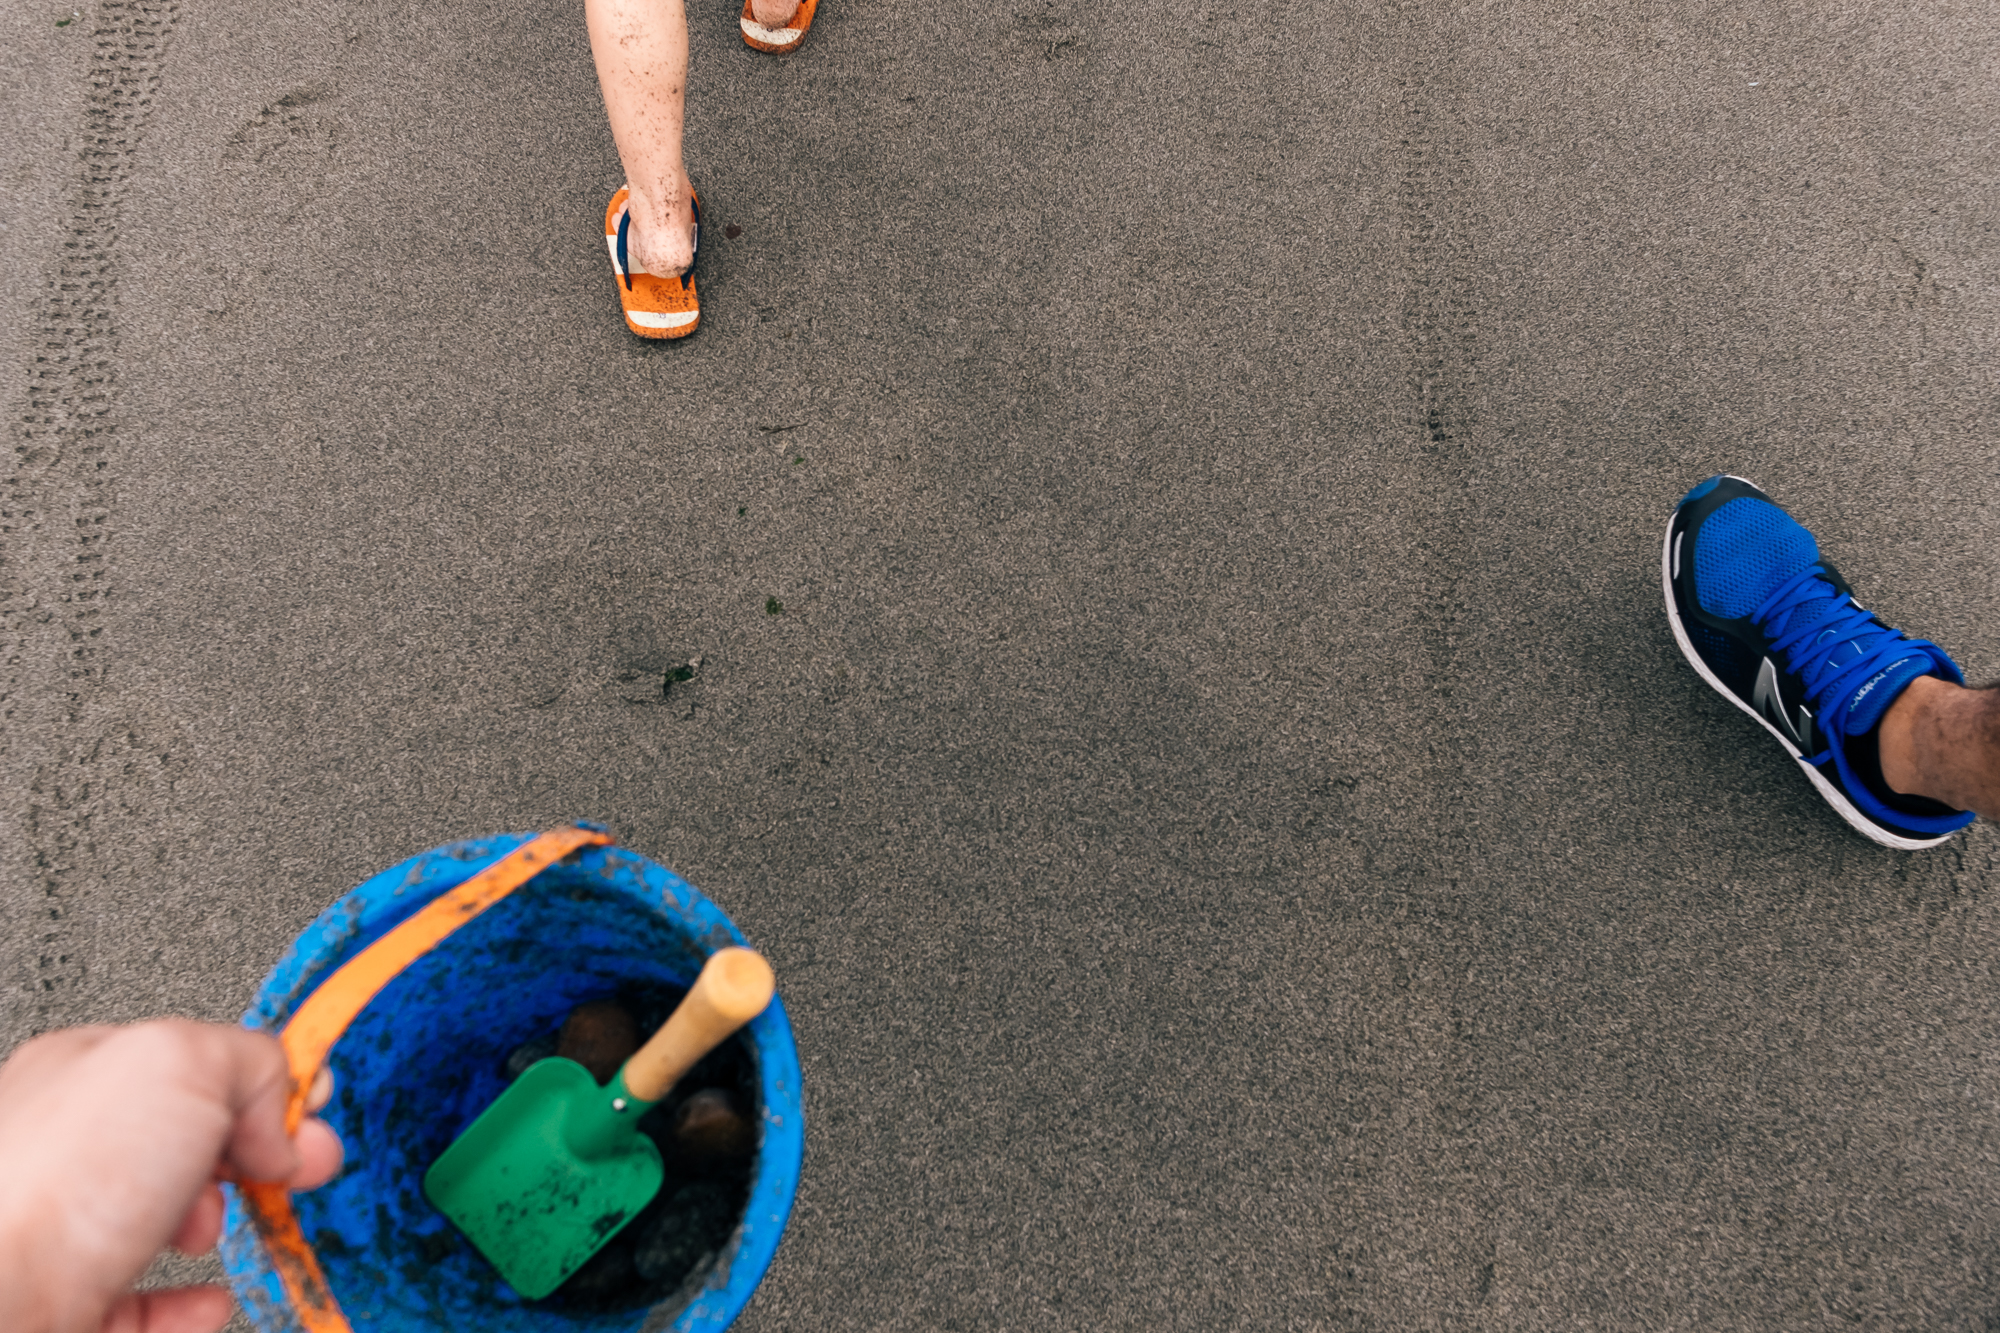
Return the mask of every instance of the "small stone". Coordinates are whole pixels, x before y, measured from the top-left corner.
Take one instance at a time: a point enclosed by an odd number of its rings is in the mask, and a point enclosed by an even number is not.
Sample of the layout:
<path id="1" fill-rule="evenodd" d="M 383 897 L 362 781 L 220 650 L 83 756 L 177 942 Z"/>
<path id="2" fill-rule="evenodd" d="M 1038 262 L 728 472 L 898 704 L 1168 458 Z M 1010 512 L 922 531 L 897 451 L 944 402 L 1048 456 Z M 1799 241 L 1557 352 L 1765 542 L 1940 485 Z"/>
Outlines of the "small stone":
<path id="1" fill-rule="evenodd" d="M 730 1094 L 721 1088 L 708 1088 L 695 1092 L 674 1113 L 671 1132 L 680 1153 L 694 1164 L 710 1166 L 739 1162 L 749 1157 L 755 1148 L 755 1135 L 750 1123 L 738 1110 Z"/>
<path id="2" fill-rule="evenodd" d="M 583 1004 L 573 1010 L 561 1029 L 556 1054 L 584 1065 L 600 1085 L 606 1085 L 639 1047 L 640 1040 L 636 1021 L 626 1009 L 615 1001 L 606 1000 Z"/>
<path id="3" fill-rule="evenodd" d="M 529 1041 L 515 1048 L 506 1060 L 503 1072 L 509 1082 L 516 1080 L 533 1064 L 555 1055 L 557 1050 L 557 1039 L 551 1035 Z"/>
<path id="4" fill-rule="evenodd" d="M 680 1187 L 662 1207 L 639 1238 L 634 1251 L 634 1263 L 640 1276 L 652 1283 L 679 1282 L 721 1243 L 733 1225 L 731 1190 L 717 1181 L 694 1181 Z"/>

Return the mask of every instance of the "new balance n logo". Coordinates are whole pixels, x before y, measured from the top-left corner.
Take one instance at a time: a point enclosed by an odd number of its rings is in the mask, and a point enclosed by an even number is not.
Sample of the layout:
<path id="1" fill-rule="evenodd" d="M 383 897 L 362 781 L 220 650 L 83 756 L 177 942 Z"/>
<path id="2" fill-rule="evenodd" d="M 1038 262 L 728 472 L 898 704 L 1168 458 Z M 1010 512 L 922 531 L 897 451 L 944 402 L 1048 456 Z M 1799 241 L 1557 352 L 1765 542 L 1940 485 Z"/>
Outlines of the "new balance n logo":
<path id="1" fill-rule="evenodd" d="M 1786 714 L 1775 667 L 1771 659 L 1766 656 L 1761 663 L 1754 687 L 1752 702 L 1754 708 L 1773 723 L 1805 755 L 1811 755 L 1817 748 L 1813 715 L 1803 702 L 1799 706 L 1796 726 Z"/>

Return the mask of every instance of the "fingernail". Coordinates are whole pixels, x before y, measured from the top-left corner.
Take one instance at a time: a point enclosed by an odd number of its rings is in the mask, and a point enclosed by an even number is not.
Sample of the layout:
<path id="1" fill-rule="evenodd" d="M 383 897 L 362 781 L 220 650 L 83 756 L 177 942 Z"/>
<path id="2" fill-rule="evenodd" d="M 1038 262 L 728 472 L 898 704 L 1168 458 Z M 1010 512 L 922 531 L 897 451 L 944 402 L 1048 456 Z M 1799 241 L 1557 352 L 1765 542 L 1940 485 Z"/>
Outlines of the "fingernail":
<path id="1" fill-rule="evenodd" d="M 330 1067 L 322 1066 L 315 1076 L 306 1100 L 306 1110 L 316 1112 L 325 1107 L 330 1100 L 334 1090 L 334 1078 Z"/>

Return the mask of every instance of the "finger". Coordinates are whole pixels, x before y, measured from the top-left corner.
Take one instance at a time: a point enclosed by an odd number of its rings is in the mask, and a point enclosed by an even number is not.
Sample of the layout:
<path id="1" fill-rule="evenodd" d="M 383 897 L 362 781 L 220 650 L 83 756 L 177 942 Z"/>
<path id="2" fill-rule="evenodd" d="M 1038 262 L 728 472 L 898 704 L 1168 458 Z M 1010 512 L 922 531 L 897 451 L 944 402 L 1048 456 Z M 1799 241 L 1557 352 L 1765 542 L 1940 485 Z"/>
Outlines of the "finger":
<path id="1" fill-rule="evenodd" d="M 177 1020 L 159 1020 L 122 1028 L 72 1034 L 29 1048 L 0 1100 L 0 1153 L 8 1162 L 0 1195 L 8 1204 L 9 1267 L 30 1266 L 46 1285 L 90 1313 L 86 1327 L 96 1328 L 152 1260 L 180 1233 L 213 1181 L 217 1161 L 233 1149 L 239 1173 L 285 1181 L 300 1167 L 283 1122 L 288 1077 L 283 1051 L 275 1040 L 236 1029 Z M 217 1296 L 193 1296 L 159 1305 L 162 1316 L 179 1322 L 214 1306 Z M 155 1322 L 149 1302 L 122 1311 L 119 1317 L 139 1329 Z M 20 1236 L 14 1224 L 24 1212 L 36 1221 Z"/>
<path id="2" fill-rule="evenodd" d="M 26 1042 L 14 1051 L 0 1067 L 0 1089 L 16 1082 L 39 1082 L 48 1078 L 51 1072 L 73 1062 L 117 1030 L 109 1025 L 88 1025 L 54 1031 Z"/>
<path id="3" fill-rule="evenodd" d="M 297 1168 L 297 1158 L 283 1125 L 290 1080 L 284 1052 L 275 1038 L 238 1028 L 179 1019 L 160 1019 L 117 1030 L 107 1038 L 105 1057 L 115 1052 L 137 1084 L 171 1085 L 194 1104 L 212 1107 L 218 1117 L 220 1155 L 242 1179 L 283 1181 Z"/>
<path id="4" fill-rule="evenodd" d="M 171 1246 L 185 1254 L 192 1255 L 204 1253 L 219 1241 L 224 1215 L 224 1201 L 220 1187 L 211 1184 L 199 1195 L 170 1241 Z"/>
<path id="5" fill-rule="evenodd" d="M 227 1109 L 233 1119 L 223 1156 L 244 1178 L 252 1180 L 286 1180 L 298 1169 L 298 1157 L 284 1125 L 291 1080 L 284 1053 L 275 1038 L 241 1029 L 215 1025 L 177 1024 L 186 1040 L 200 1052 L 189 1066 L 208 1082 L 210 1091 Z"/>
<path id="6" fill-rule="evenodd" d="M 233 1311 L 233 1301 L 226 1291 L 216 1286 L 197 1286 L 128 1295 L 115 1303 L 101 1327 L 102 1333 L 218 1333 L 228 1321 Z"/>
<path id="7" fill-rule="evenodd" d="M 303 1121 L 295 1141 L 301 1165 L 288 1182 L 292 1188 L 302 1190 L 315 1188 L 329 1180 L 339 1172 L 344 1160 L 344 1147 L 337 1134 L 323 1121 L 315 1118 Z"/>
<path id="8" fill-rule="evenodd" d="M 317 1113 L 328 1103 L 334 1090 L 334 1077 L 330 1067 L 322 1065 L 315 1077 L 305 1102 L 305 1108 L 308 1113 Z"/>

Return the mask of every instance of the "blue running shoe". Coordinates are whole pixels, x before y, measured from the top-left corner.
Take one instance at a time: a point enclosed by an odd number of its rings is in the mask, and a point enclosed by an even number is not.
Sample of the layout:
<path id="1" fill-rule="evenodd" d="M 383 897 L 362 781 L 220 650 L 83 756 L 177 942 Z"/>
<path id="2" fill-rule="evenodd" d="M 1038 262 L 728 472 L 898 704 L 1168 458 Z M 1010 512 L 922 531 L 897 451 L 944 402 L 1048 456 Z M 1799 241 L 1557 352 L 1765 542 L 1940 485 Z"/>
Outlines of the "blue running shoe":
<path id="1" fill-rule="evenodd" d="M 1777 738 L 1821 794 L 1849 824 L 1877 843 L 1907 851 L 1935 846 L 1971 822 L 1975 816 L 1924 798 L 1895 794 L 1881 778 L 1876 727 L 1908 682 L 1929 674 L 1963 685 L 1963 673 L 1941 648 L 1892 629 L 1854 603 L 1847 582 L 1821 557 L 1814 537 L 1754 485 L 1734 476 L 1715 476 L 1694 487 L 1678 504 L 1666 533 L 1662 561 L 1664 593 L 1675 640 L 1700 676 Z"/>

